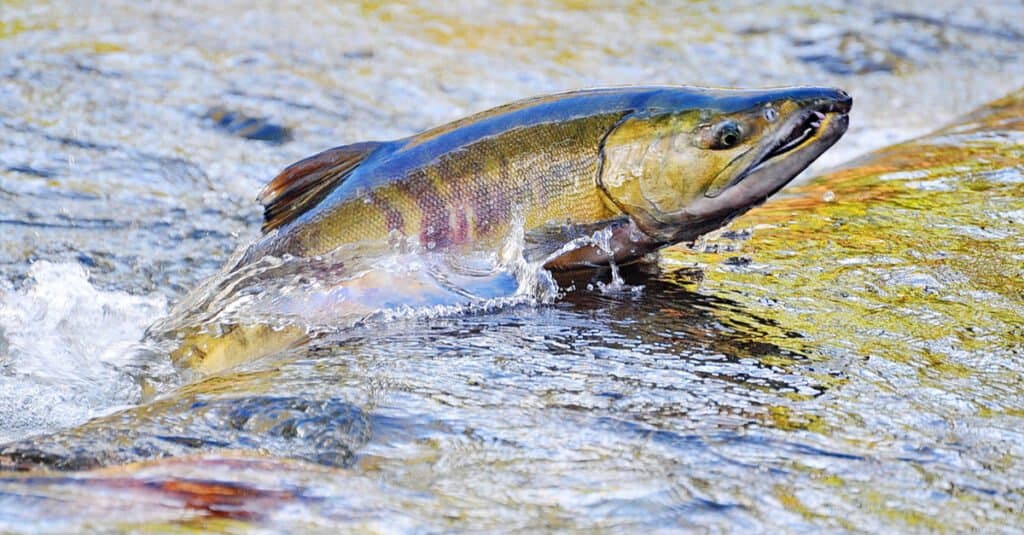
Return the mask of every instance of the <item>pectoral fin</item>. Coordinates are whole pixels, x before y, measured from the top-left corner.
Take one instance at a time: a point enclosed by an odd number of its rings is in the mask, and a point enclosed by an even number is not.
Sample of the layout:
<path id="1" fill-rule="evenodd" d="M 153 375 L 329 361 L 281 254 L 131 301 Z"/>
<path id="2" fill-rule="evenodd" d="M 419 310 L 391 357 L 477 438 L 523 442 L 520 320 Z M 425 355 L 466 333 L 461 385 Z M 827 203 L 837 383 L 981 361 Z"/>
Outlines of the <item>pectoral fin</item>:
<path id="1" fill-rule="evenodd" d="M 258 201 L 264 205 L 264 217 L 263 232 L 268 232 L 291 221 L 318 203 L 384 143 L 376 142 L 365 142 L 332 148 L 292 164 L 271 180 L 258 196 Z"/>
<path id="2" fill-rule="evenodd" d="M 527 233 L 524 255 L 530 261 L 544 260 L 544 268 L 553 271 L 567 271 L 605 266 L 611 262 L 624 263 L 635 260 L 663 245 L 640 231 L 633 222 L 623 215 L 622 217 L 587 225 L 548 225 Z"/>
<path id="3" fill-rule="evenodd" d="M 533 229 L 527 232 L 525 236 L 524 257 L 529 261 L 536 261 L 546 259 L 563 249 L 567 248 L 571 242 L 582 242 L 581 245 L 588 243 L 599 231 L 627 223 L 627 218 L 623 216 L 615 219 L 589 224 L 560 224 L 550 223 Z"/>

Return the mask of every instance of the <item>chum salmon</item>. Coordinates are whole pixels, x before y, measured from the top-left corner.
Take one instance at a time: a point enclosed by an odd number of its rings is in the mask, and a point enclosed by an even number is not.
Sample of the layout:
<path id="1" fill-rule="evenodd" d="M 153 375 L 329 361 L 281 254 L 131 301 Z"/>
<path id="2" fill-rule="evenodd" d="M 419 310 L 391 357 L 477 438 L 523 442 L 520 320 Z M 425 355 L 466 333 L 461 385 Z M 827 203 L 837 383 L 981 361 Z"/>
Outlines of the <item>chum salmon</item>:
<path id="1" fill-rule="evenodd" d="M 288 166 L 267 185 L 258 197 L 264 208 L 263 234 L 226 269 L 239 272 L 265 258 L 324 258 L 355 244 L 380 251 L 398 246 L 453 255 L 498 250 L 517 229 L 531 246 L 529 253 L 554 272 L 632 261 L 668 245 L 691 241 L 722 226 L 776 193 L 840 138 L 846 130 L 853 98 L 838 88 L 799 87 L 756 90 L 713 89 L 678 86 L 593 88 L 538 97 L 501 106 L 396 141 L 356 143 L 332 148 Z M 289 344 L 296 338 L 265 326 L 186 334 L 174 359 L 205 369 L 219 368 Z M 566 249 L 576 235 L 603 230 L 604 243 L 584 242 Z"/>

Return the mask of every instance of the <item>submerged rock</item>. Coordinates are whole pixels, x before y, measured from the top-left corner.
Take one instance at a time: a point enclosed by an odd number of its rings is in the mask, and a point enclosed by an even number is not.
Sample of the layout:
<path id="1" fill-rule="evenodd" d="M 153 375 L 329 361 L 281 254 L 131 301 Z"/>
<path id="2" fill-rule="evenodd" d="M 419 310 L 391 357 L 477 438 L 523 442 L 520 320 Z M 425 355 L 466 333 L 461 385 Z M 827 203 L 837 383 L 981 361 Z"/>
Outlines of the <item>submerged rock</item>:
<path id="1" fill-rule="evenodd" d="M 292 140 L 292 130 L 286 127 L 272 122 L 266 118 L 248 116 L 241 112 L 231 110 L 221 107 L 213 107 L 203 117 L 212 121 L 216 127 L 230 134 L 247 139 L 265 141 L 274 144 L 282 144 Z"/>

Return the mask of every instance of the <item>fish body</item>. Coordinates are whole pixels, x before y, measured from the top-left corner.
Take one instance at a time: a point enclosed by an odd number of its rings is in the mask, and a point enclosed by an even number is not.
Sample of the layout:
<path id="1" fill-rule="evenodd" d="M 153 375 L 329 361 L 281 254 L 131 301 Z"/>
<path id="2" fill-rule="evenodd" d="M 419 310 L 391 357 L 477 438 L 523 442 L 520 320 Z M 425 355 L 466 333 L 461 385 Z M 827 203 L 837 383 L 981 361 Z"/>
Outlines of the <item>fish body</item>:
<path id="1" fill-rule="evenodd" d="M 383 243 L 402 237 L 427 250 L 460 250 L 492 248 L 506 239 L 513 224 L 520 224 L 527 233 L 569 225 L 588 228 L 607 222 L 629 223 L 635 257 L 657 247 L 694 237 L 723 224 L 729 218 L 707 221 L 695 216 L 677 222 L 663 217 L 704 196 L 714 180 L 741 174 L 754 165 L 728 167 L 735 160 L 777 142 L 781 135 L 770 128 L 802 114 L 839 115 L 830 131 L 809 140 L 814 155 L 796 158 L 798 170 L 787 169 L 787 181 L 842 135 L 850 98 L 837 89 L 797 88 L 754 91 L 722 90 L 671 86 L 592 89 L 539 97 L 495 108 L 397 141 L 364 143 L 331 149 L 290 166 L 269 184 L 260 197 L 267 208 L 267 235 L 250 247 L 245 262 L 266 255 L 319 256 L 351 243 Z M 706 129 L 724 121 L 738 128 L 735 150 L 700 148 Z M 746 209 L 764 200 L 775 189 L 752 191 L 743 204 Z M 550 267 L 567 269 L 595 263 L 591 254 L 581 261 L 551 262 Z M 637 191 L 624 183 L 639 185 L 647 174 L 663 182 Z M 659 201 L 652 208 L 639 205 L 643 199 Z M 727 160 L 711 157 L 728 153 Z M 798 121 L 790 129 L 812 121 Z"/>

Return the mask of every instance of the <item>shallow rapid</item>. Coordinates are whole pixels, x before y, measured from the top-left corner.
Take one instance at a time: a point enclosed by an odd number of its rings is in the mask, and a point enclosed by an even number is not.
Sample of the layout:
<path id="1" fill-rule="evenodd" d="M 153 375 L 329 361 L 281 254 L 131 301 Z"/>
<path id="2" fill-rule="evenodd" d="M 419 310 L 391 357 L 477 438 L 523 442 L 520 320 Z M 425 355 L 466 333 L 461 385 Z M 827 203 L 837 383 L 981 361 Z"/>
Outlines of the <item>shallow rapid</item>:
<path id="1" fill-rule="evenodd" d="M 1024 286 L 1024 122 L 1021 5 L 1011 2 L 970 6 L 889 2 L 738 2 L 733 5 L 590 7 L 571 2 L 543 6 L 474 4 L 457 11 L 426 4 L 304 4 L 301 10 L 239 4 L 5 3 L 0 13 L 0 397 L 0 465 L 33 470 L 0 474 L 0 532 L 181 529 L 290 531 L 605 530 L 1000 532 L 1024 524 L 1024 383 Z M 851 128 L 826 166 L 940 128 L 924 139 L 883 149 L 798 185 L 698 244 L 666 250 L 656 261 L 573 277 L 558 276 L 559 292 L 467 310 L 415 311 L 319 332 L 309 342 L 210 376 L 183 372 L 143 333 L 259 232 L 255 192 L 283 165 L 340 142 L 395 138 L 515 98 L 580 86 L 655 82 L 742 86 L 814 84 L 847 87 L 858 101 Z"/>

